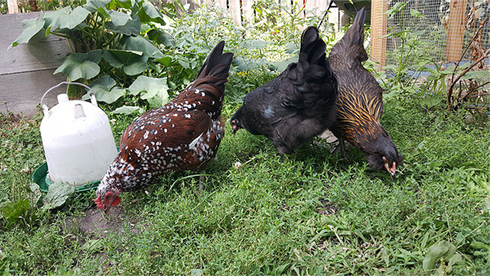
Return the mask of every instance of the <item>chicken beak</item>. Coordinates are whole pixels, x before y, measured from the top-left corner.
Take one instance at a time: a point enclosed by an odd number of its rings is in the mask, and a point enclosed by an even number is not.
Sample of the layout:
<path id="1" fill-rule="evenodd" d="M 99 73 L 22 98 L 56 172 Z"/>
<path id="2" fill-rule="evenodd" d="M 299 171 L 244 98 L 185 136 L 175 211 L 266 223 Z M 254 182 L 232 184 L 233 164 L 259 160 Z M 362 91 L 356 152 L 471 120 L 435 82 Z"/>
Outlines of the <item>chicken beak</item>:
<path id="1" fill-rule="evenodd" d="M 233 135 L 241 128 L 237 125 L 237 121 L 236 120 L 232 120 L 231 123 L 232 127 L 232 131 Z"/>
<path id="2" fill-rule="evenodd" d="M 392 167 L 390 167 L 386 158 L 384 156 L 383 158 L 384 166 L 386 170 L 387 170 L 390 175 L 391 179 L 395 179 L 396 175 L 396 163 L 394 162 L 392 163 Z"/>
<path id="3" fill-rule="evenodd" d="M 392 180 L 393 178 L 393 181 L 396 177 L 396 176 L 395 172 L 391 171 L 389 171 L 389 173 Z"/>

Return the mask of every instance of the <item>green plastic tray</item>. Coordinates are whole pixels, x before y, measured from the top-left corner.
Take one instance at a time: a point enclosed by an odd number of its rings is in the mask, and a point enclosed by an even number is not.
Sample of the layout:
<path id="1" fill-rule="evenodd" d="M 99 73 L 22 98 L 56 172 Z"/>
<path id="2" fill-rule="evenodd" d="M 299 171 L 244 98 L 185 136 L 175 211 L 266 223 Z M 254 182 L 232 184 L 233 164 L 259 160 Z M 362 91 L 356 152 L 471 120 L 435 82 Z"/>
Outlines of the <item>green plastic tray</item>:
<path id="1" fill-rule="evenodd" d="M 32 177 L 32 181 L 38 184 L 40 188 L 40 190 L 44 192 L 48 192 L 49 188 L 49 186 L 54 183 L 47 177 L 48 172 L 48 168 L 47 163 L 44 163 L 38 167 L 35 171 Z M 93 190 L 97 188 L 100 182 L 101 181 L 96 181 L 87 184 L 83 186 L 77 187 L 75 188 L 75 192 L 83 192 Z"/>

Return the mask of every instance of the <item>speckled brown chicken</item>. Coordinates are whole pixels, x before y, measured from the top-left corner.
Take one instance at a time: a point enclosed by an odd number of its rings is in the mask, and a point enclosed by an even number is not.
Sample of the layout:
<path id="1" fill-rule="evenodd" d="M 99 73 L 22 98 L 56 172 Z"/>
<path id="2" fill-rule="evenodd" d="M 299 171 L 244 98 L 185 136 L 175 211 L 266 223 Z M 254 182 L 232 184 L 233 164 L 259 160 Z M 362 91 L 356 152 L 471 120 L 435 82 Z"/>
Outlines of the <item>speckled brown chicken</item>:
<path id="1" fill-rule="evenodd" d="M 232 53 L 223 53 L 224 40 L 215 47 L 206 60 L 195 81 L 169 103 L 162 107 L 151 110 L 141 115 L 130 124 L 121 137 L 119 154 L 108 169 L 97 190 L 97 198 L 94 200 L 99 208 L 108 212 L 111 207 L 120 204 L 120 193 L 145 187 L 155 178 L 171 171 L 178 171 L 203 169 L 210 160 L 215 157 L 220 143 L 224 135 L 224 121 L 220 118 L 225 88 L 233 55 Z"/>
<path id="2" fill-rule="evenodd" d="M 376 169 L 385 169 L 390 173 L 391 177 L 395 177 L 396 166 L 401 164 L 403 160 L 387 131 L 381 126 L 380 121 L 383 112 L 382 89 L 369 71 L 364 68 L 361 62 L 366 61 L 368 57 L 363 45 L 364 39 L 364 23 L 366 16 L 366 12 L 363 7 L 357 14 L 353 24 L 344 36 L 332 49 L 329 56 L 330 65 L 338 81 L 338 96 L 336 101 L 337 119 L 331 130 L 338 138 L 347 140 L 351 144 L 363 151 L 371 168 Z"/>

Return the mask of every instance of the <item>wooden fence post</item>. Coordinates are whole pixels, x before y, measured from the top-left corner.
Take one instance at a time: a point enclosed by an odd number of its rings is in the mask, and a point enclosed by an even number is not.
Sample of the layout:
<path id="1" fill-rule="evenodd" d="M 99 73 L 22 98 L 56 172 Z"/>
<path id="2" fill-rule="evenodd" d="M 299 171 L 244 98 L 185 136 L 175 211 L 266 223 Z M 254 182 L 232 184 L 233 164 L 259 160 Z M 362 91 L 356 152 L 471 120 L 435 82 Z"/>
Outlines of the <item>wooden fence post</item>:
<path id="1" fill-rule="evenodd" d="M 450 62 L 459 61 L 460 57 L 461 57 L 463 45 L 465 17 L 467 4 L 468 0 L 451 0 L 448 22 L 446 38 L 446 44 L 445 61 Z"/>
<path id="2" fill-rule="evenodd" d="M 18 2 L 17 0 L 8 0 L 8 14 L 15 14 L 19 13 Z"/>
<path id="3" fill-rule="evenodd" d="M 306 12 L 305 10 L 306 14 L 308 11 L 311 12 L 317 7 L 317 4 L 315 0 L 306 0 L 305 6 Z M 315 12 L 316 14 L 316 11 Z"/>
<path id="4" fill-rule="evenodd" d="M 229 0 L 229 9 L 232 16 L 232 18 L 235 23 L 236 24 L 240 26 L 241 24 L 241 11 L 240 0 Z"/>
<path id="5" fill-rule="evenodd" d="M 242 6 L 244 21 L 247 23 L 251 23 L 253 19 L 254 12 L 252 8 L 253 2 L 255 1 L 251 0 L 242 0 Z"/>
<path id="6" fill-rule="evenodd" d="M 228 8 L 227 5 L 227 0 L 216 0 L 216 2 L 217 6 L 223 9 L 227 9 Z"/>
<path id="7" fill-rule="evenodd" d="M 370 56 L 371 60 L 380 64 L 378 70 L 382 70 L 382 69 L 386 64 L 386 37 L 382 37 L 387 34 L 387 14 L 385 14 L 388 9 L 388 0 L 372 0 L 371 5 L 371 49 Z"/>

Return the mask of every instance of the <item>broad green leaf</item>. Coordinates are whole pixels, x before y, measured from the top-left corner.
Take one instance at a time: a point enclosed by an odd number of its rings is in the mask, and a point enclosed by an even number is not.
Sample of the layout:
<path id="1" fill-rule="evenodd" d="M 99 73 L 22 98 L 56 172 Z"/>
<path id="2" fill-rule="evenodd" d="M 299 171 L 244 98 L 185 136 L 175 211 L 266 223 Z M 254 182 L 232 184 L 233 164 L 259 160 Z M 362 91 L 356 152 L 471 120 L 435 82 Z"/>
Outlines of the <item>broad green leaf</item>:
<path id="1" fill-rule="evenodd" d="M 462 261 L 462 257 L 459 253 L 455 253 L 449 260 L 449 262 L 446 267 L 445 270 L 446 274 L 445 272 L 444 274 L 441 273 L 441 275 L 446 275 L 447 272 L 449 272 L 453 271 L 452 270 L 453 265 Z M 442 270 L 442 264 L 439 268 L 439 270 Z"/>
<path id="2" fill-rule="evenodd" d="M 2 209 L 0 211 L 1 215 L 5 218 L 11 223 L 13 222 L 28 211 L 30 207 L 29 201 L 30 200 L 26 199 L 24 200 L 20 200 L 15 203 L 11 202 L 9 202 L 3 205 Z"/>
<path id="3" fill-rule="evenodd" d="M 78 98 L 86 94 L 86 89 L 83 87 L 79 85 L 68 84 L 66 93 L 70 99 L 73 98 Z"/>
<path id="4" fill-rule="evenodd" d="M 123 106 L 117 108 L 113 111 L 110 113 L 115 114 L 122 114 L 129 115 L 135 112 L 138 112 L 140 115 L 143 111 L 144 110 L 140 107 L 136 106 Z"/>
<path id="5" fill-rule="evenodd" d="M 147 56 L 150 58 L 162 58 L 163 56 L 162 52 L 157 48 L 150 42 L 148 40 L 141 36 L 134 36 L 136 37 L 131 36 L 127 36 L 122 39 L 121 40 L 121 46 L 123 50 L 141 51 Z"/>
<path id="6" fill-rule="evenodd" d="M 124 66 L 123 69 L 126 74 L 132 76 L 137 75 L 142 73 L 146 70 L 149 69 L 149 66 L 147 62 L 145 61 L 141 61 L 143 62 L 135 62 Z M 147 59 L 147 57 L 145 56 L 141 57 Z"/>
<path id="7" fill-rule="evenodd" d="M 158 94 L 153 97 L 147 100 L 150 106 L 150 108 L 157 108 L 162 106 L 168 103 L 168 94 Z"/>
<path id="8" fill-rule="evenodd" d="M 155 29 L 151 29 L 147 34 L 149 39 L 159 44 L 161 44 L 167 47 L 173 47 L 174 45 L 174 38 L 168 33 L 164 31 Z"/>
<path id="9" fill-rule="evenodd" d="M 150 94 L 150 96 L 156 95 L 160 90 L 168 90 L 167 82 L 167 78 L 153 78 L 145 76 L 139 76 L 132 84 L 128 89 L 129 89 L 129 94 L 133 95 L 137 95 L 143 92 L 147 94 Z"/>
<path id="10" fill-rule="evenodd" d="M 433 68 L 428 67 L 424 67 L 423 70 L 420 71 L 429 72 L 431 74 L 439 74 L 439 71 Z"/>
<path id="11" fill-rule="evenodd" d="M 106 5 L 110 3 L 111 3 L 112 0 L 87 0 L 87 2 L 83 7 L 91 12 L 95 12 L 98 8 L 103 7 L 101 8 L 106 8 Z"/>
<path id="12" fill-rule="evenodd" d="M 61 181 L 60 182 L 56 182 L 49 186 L 48 192 L 43 199 L 44 206 L 40 209 L 45 210 L 53 209 L 62 205 L 65 203 L 69 196 L 75 192 L 75 186 Z"/>
<path id="13" fill-rule="evenodd" d="M 103 54 L 103 58 L 112 66 L 116 68 L 121 68 L 122 66 L 131 64 L 135 62 L 141 62 L 142 60 L 142 55 L 143 53 L 138 51 L 122 50 L 104 50 Z"/>
<path id="14" fill-rule="evenodd" d="M 115 26 L 124 26 L 130 19 L 131 21 L 131 16 L 125 13 L 120 12 L 118 11 L 110 10 L 107 12 L 112 22 Z"/>
<path id="15" fill-rule="evenodd" d="M 456 66 L 452 65 L 448 67 L 443 70 L 440 71 L 441 74 L 452 74 L 454 71 L 455 67 Z"/>
<path id="16" fill-rule="evenodd" d="M 114 79 L 107 75 L 101 76 L 103 77 L 98 78 L 89 84 L 92 89 L 95 87 L 102 87 L 108 90 L 109 90 L 114 87 L 117 83 Z"/>
<path id="17" fill-rule="evenodd" d="M 45 18 L 50 28 L 58 29 L 63 28 L 73 29 L 78 25 L 83 22 L 90 13 L 87 9 L 79 6 L 72 10 L 71 11 L 71 7 L 66 7 L 51 13 L 46 14 Z"/>
<path id="18" fill-rule="evenodd" d="M 140 74 L 149 68 L 148 61 L 148 57 L 141 52 L 126 50 L 105 50 L 103 55 L 104 59 L 108 61 L 110 65 L 116 68 L 120 68 L 123 67 L 124 72 L 128 75 L 135 75 Z"/>
<path id="19" fill-rule="evenodd" d="M 91 83 L 90 86 L 97 100 L 97 101 L 104 102 L 110 104 L 114 102 L 123 96 L 126 90 L 115 86 L 117 82 L 108 75 L 104 75 Z M 88 94 L 83 97 L 83 99 L 88 99 Z"/>
<path id="20" fill-rule="evenodd" d="M 457 67 L 455 74 L 457 75 L 460 71 L 461 71 L 469 67 L 471 64 L 470 62 L 466 62 L 461 64 Z M 441 71 L 441 74 L 453 74 L 454 71 L 456 66 L 455 65 L 451 65 Z"/>
<path id="21" fill-rule="evenodd" d="M 136 4 L 131 0 L 114 0 L 116 1 L 112 1 L 111 4 L 109 8 L 112 9 L 116 9 L 114 8 L 119 7 L 129 9 L 134 5 Z"/>
<path id="22" fill-rule="evenodd" d="M 440 241 L 430 247 L 428 252 L 423 261 L 423 269 L 426 271 L 434 270 L 437 264 L 442 258 L 447 261 L 453 256 L 456 251 L 456 246 L 449 242 L 445 241 Z"/>
<path id="23" fill-rule="evenodd" d="M 103 88 L 98 88 L 94 89 L 97 100 L 103 102 L 110 104 L 114 102 L 123 96 L 124 96 L 126 90 L 122 88 L 118 87 L 114 87 L 109 91 L 101 89 Z"/>
<path id="24" fill-rule="evenodd" d="M 141 22 L 156 22 L 165 25 L 166 23 L 162 15 L 155 7 L 151 2 L 143 0 L 139 3 L 141 7 L 138 12 Z"/>
<path id="25" fill-rule="evenodd" d="M 127 36 L 136 36 L 140 35 L 141 29 L 141 25 L 139 17 L 135 16 L 132 17 L 134 18 L 131 18 L 125 22 L 125 24 L 118 26 L 115 23 L 111 22 L 107 22 L 105 26 L 110 31 L 114 33 L 118 33 L 123 34 Z"/>
<path id="26" fill-rule="evenodd" d="M 177 60 L 178 62 L 183 68 L 188 69 L 192 69 L 190 63 L 189 64 L 188 60 L 184 59 L 180 57 Z"/>
<path id="27" fill-rule="evenodd" d="M 129 93 L 133 95 L 141 94 L 140 98 L 148 101 L 152 107 L 157 107 L 168 101 L 168 92 L 167 79 L 165 78 L 157 79 L 159 78 L 152 78 L 144 76 L 139 76 L 133 83 L 129 88 Z"/>
<path id="28" fill-rule="evenodd" d="M 44 13 L 41 12 L 39 17 L 38 18 L 30 19 L 22 21 L 23 28 L 23 32 L 22 33 L 8 48 L 9 49 L 16 46 L 21 43 L 28 43 L 33 36 L 40 32 L 43 27 L 45 23 L 44 17 Z"/>
<path id="29" fill-rule="evenodd" d="M 166 56 L 159 59 L 156 59 L 157 62 L 159 62 L 165 66 L 167 66 L 167 67 L 171 65 L 172 59 L 170 56 Z"/>
<path id="30" fill-rule="evenodd" d="M 151 2 L 147 1 L 141 1 L 142 7 L 147 15 L 152 18 L 155 18 L 162 17 L 161 13 L 159 12 Z"/>
<path id="31" fill-rule="evenodd" d="M 66 57 L 61 60 L 62 64 L 55 70 L 54 75 L 61 72 L 68 77 L 73 81 L 80 79 L 90 79 L 98 75 L 100 71 L 100 67 L 98 65 L 102 56 L 102 50 L 96 50 L 86 53 L 69 53 Z"/>
<path id="32" fill-rule="evenodd" d="M 110 17 L 108 12 L 110 12 L 104 7 L 100 7 L 96 10 L 98 14 L 98 16 L 102 19 L 99 19 L 104 21 L 109 19 L 109 17 Z"/>

